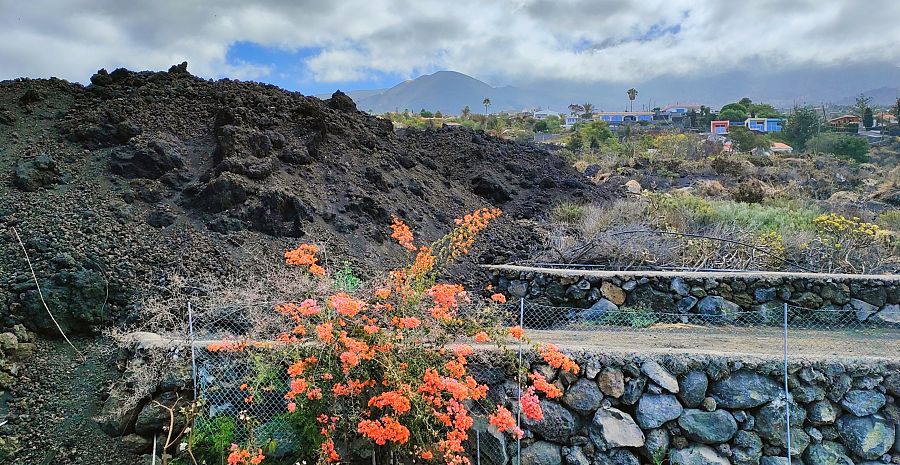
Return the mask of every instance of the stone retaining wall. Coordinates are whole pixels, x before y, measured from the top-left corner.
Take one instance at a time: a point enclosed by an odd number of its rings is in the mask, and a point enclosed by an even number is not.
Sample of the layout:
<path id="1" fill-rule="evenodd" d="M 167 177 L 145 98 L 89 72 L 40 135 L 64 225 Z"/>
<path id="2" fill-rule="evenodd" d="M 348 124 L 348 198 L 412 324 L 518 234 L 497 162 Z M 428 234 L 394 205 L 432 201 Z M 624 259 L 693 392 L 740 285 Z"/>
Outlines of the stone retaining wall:
<path id="1" fill-rule="evenodd" d="M 524 353 L 524 364 L 530 371 L 540 373 L 564 392 L 560 399 L 541 399 L 544 420 L 537 422 L 525 421 L 520 465 L 633 465 L 663 463 L 680 465 L 779 465 L 786 464 L 785 408 L 790 408 L 793 464 L 815 465 L 900 463 L 900 361 L 874 359 L 839 361 L 792 360 L 789 366 L 789 400 L 785 402 L 782 360 L 747 356 L 675 354 L 657 355 L 617 353 L 601 353 L 595 350 L 571 351 L 561 349 L 581 366 L 578 375 L 558 372 L 532 353 Z M 148 398 L 124 407 L 123 401 L 134 394 L 114 388 L 96 419 L 103 430 L 127 443 L 137 454 L 149 451 L 153 435 L 161 432 L 169 417 Z M 498 361 L 498 352 L 482 351 L 472 357 L 469 366 L 477 380 L 489 386 L 489 404 L 504 405 L 515 413 L 518 387 L 514 368 Z M 506 465 L 516 463 L 516 442 L 488 426 L 483 417 L 476 417 L 482 464 Z M 165 379 L 160 380 L 152 398 L 168 405 L 179 399 L 190 399 L 191 381 L 189 359 L 176 357 Z M 142 356 L 136 352 L 127 364 L 129 371 L 142 370 Z M 473 455 L 476 449 L 473 433 L 467 446 Z"/>
<path id="2" fill-rule="evenodd" d="M 495 288 L 511 297 L 557 306 L 590 309 L 585 315 L 596 315 L 623 307 L 648 306 L 657 312 L 725 318 L 741 311 L 780 316 L 783 303 L 808 309 L 833 311 L 833 316 L 850 315 L 858 321 L 884 325 L 900 325 L 900 277 L 878 276 L 827 275 L 772 273 L 747 274 L 735 273 L 649 273 L 645 276 L 631 272 L 618 273 L 524 268 L 510 267 L 487 267 L 490 279 Z M 555 322 L 544 322 L 549 326 Z"/>
<path id="3" fill-rule="evenodd" d="M 569 354 L 583 367 L 578 376 L 558 372 L 540 361 L 531 363 L 530 369 L 543 374 L 565 392 L 561 399 L 541 399 L 544 421 L 525 423 L 521 465 L 633 465 L 655 463 L 694 465 L 704 464 L 769 465 L 787 464 L 785 408 L 790 408 L 793 463 L 813 465 L 900 463 L 900 373 L 896 362 L 837 363 L 833 362 L 792 362 L 789 368 L 790 399 L 786 402 L 783 392 L 783 368 L 780 361 L 714 356 L 613 356 L 581 352 Z M 494 366 L 473 364 L 474 371 L 491 387 L 489 398 L 514 410 L 517 385 Z M 481 425 L 482 463 L 514 463 L 516 442 Z"/>

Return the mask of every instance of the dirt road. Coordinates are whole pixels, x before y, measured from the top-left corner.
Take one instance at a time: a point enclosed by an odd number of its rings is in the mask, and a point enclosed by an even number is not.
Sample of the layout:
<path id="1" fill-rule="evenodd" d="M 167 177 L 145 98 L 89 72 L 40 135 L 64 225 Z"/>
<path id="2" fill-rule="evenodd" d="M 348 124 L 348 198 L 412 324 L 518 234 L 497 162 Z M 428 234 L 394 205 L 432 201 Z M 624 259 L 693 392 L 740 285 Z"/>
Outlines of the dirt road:
<path id="1" fill-rule="evenodd" d="M 779 327 L 728 328 L 724 329 L 683 325 L 655 325 L 649 328 L 641 329 L 601 327 L 583 330 L 528 330 L 528 337 L 535 341 L 550 342 L 569 349 L 602 350 L 606 349 L 621 352 L 647 352 L 750 355 L 764 357 L 782 357 L 784 348 L 783 332 Z M 900 360 L 900 329 L 874 329 L 837 331 L 831 330 L 788 329 L 788 349 L 789 357 L 812 359 L 876 358 Z"/>

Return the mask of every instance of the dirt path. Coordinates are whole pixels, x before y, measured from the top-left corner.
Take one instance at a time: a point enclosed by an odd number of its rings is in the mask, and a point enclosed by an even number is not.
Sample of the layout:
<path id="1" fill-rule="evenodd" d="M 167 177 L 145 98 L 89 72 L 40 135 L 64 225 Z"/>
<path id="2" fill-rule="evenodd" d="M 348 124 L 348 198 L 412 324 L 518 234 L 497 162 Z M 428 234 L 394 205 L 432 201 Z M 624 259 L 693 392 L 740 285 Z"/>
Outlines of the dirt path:
<path id="1" fill-rule="evenodd" d="M 648 352 L 749 355 L 761 357 L 783 357 L 783 333 L 780 328 L 770 327 L 730 328 L 726 330 L 715 328 L 680 325 L 656 325 L 645 329 L 617 328 L 603 328 L 580 330 L 528 330 L 528 337 L 535 341 L 551 342 L 565 348 L 583 350 L 613 350 L 619 352 Z M 789 357 L 836 360 L 841 359 L 875 358 L 900 360 L 900 329 L 876 329 L 835 331 L 799 329 L 789 329 L 788 338 Z"/>
<path id="2" fill-rule="evenodd" d="M 887 282 L 900 282 L 900 275 L 891 275 L 881 274 L 877 275 L 826 273 L 750 271 L 670 271 L 636 270 L 615 271 L 598 269 L 589 269 L 546 267 L 536 267 L 512 265 L 482 265 L 484 269 L 495 270 L 530 272 L 561 276 L 612 277 L 674 277 L 712 279 L 735 278 L 735 277 L 764 279 L 787 278 L 801 278 L 816 279 L 824 281 L 833 280 L 881 280 Z"/>

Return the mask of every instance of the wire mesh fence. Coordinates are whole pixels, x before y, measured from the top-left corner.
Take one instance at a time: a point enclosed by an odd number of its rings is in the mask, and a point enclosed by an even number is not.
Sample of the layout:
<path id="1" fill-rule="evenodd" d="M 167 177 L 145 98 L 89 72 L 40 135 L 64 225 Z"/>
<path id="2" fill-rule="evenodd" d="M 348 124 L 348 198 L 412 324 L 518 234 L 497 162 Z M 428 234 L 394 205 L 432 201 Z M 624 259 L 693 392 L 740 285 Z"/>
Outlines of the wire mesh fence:
<path id="1" fill-rule="evenodd" d="M 508 303 L 501 307 L 501 323 L 507 326 L 521 325 L 534 342 L 551 342 L 568 349 L 624 351 L 672 350 L 765 355 L 784 359 L 785 371 L 789 358 L 838 355 L 898 357 L 897 343 L 900 339 L 900 326 L 871 318 L 852 309 L 837 308 L 811 309 L 780 303 L 758 306 L 753 312 L 726 305 L 683 312 L 657 311 L 648 306 L 633 308 L 596 305 L 588 308 L 558 307 L 522 299 Z M 292 363 L 282 350 L 254 350 L 251 355 L 238 351 L 209 349 L 222 346 L 255 344 L 263 349 L 293 325 L 289 319 L 273 311 L 274 303 L 267 302 L 206 312 L 190 321 L 196 390 L 207 412 L 200 421 L 212 426 L 223 422 L 235 424 L 246 418 L 253 418 L 252 431 L 235 430 L 235 441 L 245 440 L 250 433 L 257 442 L 287 443 L 295 432 L 286 415 L 288 402 L 284 397 L 290 381 L 286 368 Z M 475 421 L 465 445 L 473 464 L 518 464 L 522 444 L 488 428 L 485 410 L 476 405 L 472 408 Z M 521 383 L 510 382 L 510 374 L 517 372 L 524 362 L 519 348 L 518 357 L 500 353 L 484 355 L 469 364 L 469 372 L 480 382 L 497 387 L 491 401 L 506 400 L 517 409 Z"/>

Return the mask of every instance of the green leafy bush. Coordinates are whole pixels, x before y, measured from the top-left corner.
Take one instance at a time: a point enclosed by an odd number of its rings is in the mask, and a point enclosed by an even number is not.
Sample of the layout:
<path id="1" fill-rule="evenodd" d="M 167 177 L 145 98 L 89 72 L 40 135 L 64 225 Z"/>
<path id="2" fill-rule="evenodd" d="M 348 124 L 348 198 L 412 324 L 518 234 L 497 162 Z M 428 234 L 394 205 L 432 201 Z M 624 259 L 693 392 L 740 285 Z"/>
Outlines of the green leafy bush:
<path id="1" fill-rule="evenodd" d="M 836 133 L 822 133 L 811 138 L 807 143 L 807 148 L 819 152 L 828 153 L 833 154 L 841 158 L 861 163 L 869 162 L 868 149 L 868 143 L 865 138 L 853 135 Z"/>
<path id="2" fill-rule="evenodd" d="M 555 220 L 560 222 L 570 224 L 579 222 L 585 218 L 585 208 L 583 205 L 571 202 L 565 202 L 556 206 L 552 211 L 552 215 Z"/>

